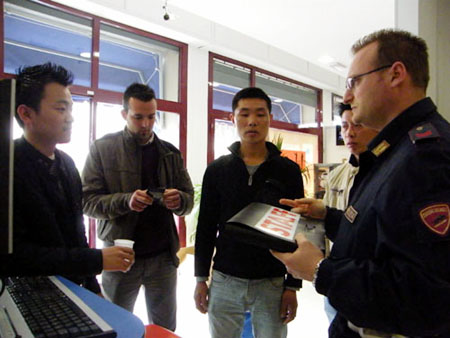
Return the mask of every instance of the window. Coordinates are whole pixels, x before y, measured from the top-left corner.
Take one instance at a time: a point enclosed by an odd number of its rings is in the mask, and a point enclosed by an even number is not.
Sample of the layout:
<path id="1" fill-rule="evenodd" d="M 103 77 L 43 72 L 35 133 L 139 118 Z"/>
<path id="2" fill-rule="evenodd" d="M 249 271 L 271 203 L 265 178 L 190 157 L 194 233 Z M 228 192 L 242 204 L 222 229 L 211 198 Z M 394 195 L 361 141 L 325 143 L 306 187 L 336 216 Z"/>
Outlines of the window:
<path id="1" fill-rule="evenodd" d="M 100 53 L 99 76 L 99 88 L 114 91 L 123 92 L 129 84 L 136 82 L 148 85 L 155 90 L 156 97 L 172 101 L 178 101 L 179 59 L 179 48 L 175 46 L 133 33 L 105 24 L 101 24 L 100 31 Z"/>
<path id="2" fill-rule="evenodd" d="M 228 147 L 234 142 L 239 140 L 236 130 L 235 126 L 233 125 L 231 121 L 215 119 L 214 148 L 214 158 L 216 159 L 223 155 L 229 154 Z"/>
<path id="3" fill-rule="evenodd" d="M 74 95 L 72 97 L 73 102 L 72 113 L 73 118 L 71 138 L 70 143 L 58 144 L 57 148 L 62 150 L 67 153 L 72 157 L 79 172 L 81 172 L 84 166 L 85 161 L 89 151 L 89 128 L 85 127 L 89 125 L 90 109 L 91 104 L 90 99 L 91 98 Z M 22 137 L 23 133 L 23 129 L 19 125 L 15 118 L 14 120 L 13 133 L 13 138 L 16 139 Z"/>
<path id="4" fill-rule="evenodd" d="M 213 77 L 214 81 L 212 82 L 213 92 L 213 109 L 218 110 L 231 112 L 232 108 L 231 105 L 233 96 L 240 90 L 250 85 L 250 69 L 217 59 L 214 59 L 213 70 Z"/>
<path id="5" fill-rule="evenodd" d="M 89 143 L 107 133 L 122 130 L 126 124 L 120 113 L 121 109 L 122 94 L 126 87 L 134 82 L 147 84 L 155 90 L 158 103 L 157 119 L 154 128 L 157 135 L 177 146 L 185 157 L 186 152 L 187 74 L 187 45 L 183 43 L 100 18 L 93 15 L 52 2 L 38 2 L 27 0 L 0 0 L 3 10 L 0 20 L 4 33 L 4 38 L 1 42 L 0 67 L 0 78 L 13 77 L 19 67 L 51 62 L 62 65 L 74 73 L 74 84 L 70 89 L 73 95 L 74 104 L 73 111 L 74 120 L 71 143 L 57 146 L 74 158 L 77 167 L 81 172 L 89 150 Z M 184 223 L 180 222 L 180 242 L 184 246 Z M 89 239 L 91 245 L 95 247 L 95 229 L 91 228 L 88 233 L 94 235 Z M 15 124 L 14 136 L 19 137 L 23 130 Z M 94 222 L 85 223 L 94 226 Z"/>
<path id="6" fill-rule="evenodd" d="M 102 137 L 107 134 L 117 132 L 123 130 L 126 123 L 121 113 L 122 109 L 122 105 L 113 104 L 102 102 L 97 103 L 96 116 L 96 127 L 95 134 L 97 139 Z M 180 118 L 178 114 L 169 112 L 166 112 L 158 110 L 156 114 L 156 119 L 153 130 L 158 137 L 173 144 L 175 147 L 179 148 L 180 122 Z"/>
<path id="7" fill-rule="evenodd" d="M 342 136 L 341 129 L 341 117 L 337 109 L 339 104 L 343 102 L 343 97 L 332 93 L 332 120 L 334 125 L 336 125 L 336 132 L 335 130 L 336 136 L 336 145 L 345 145 L 344 140 Z"/>
<path id="8" fill-rule="evenodd" d="M 91 67 L 90 60 L 80 56 L 84 51 L 90 55 L 92 43 L 92 34 L 91 21 L 87 19 L 73 15 L 26 0 L 10 0 L 4 3 L 4 73 L 14 74 L 21 65 L 31 65 L 44 63 L 49 61 L 59 64 L 72 71 L 75 75 L 74 84 L 90 87 L 91 83 Z"/>
<path id="9" fill-rule="evenodd" d="M 73 118 L 71 139 L 70 143 L 57 145 L 58 148 L 69 154 L 73 159 L 80 173 L 84 166 L 85 161 L 89 151 L 89 128 L 86 128 L 89 124 L 91 105 L 91 98 L 74 95 L 72 97 L 73 101 L 72 114 Z"/>
<path id="10" fill-rule="evenodd" d="M 317 91 L 300 85 L 295 83 L 280 79 L 260 72 L 256 72 L 255 85 L 263 90 L 268 94 L 272 101 L 272 109 L 273 119 L 277 121 L 306 126 L 315 126 L 315 108 L 317 104 Z"/>
<path id="11" fill-rule="evenodd" d="M 283 144 L 283 149 L 294 152 L 304 152 L 306 163 L 316 163 L 322 161 L 322 134 L 320 109 L 322 105 L 321 98 L 321 90 L 283 77 L 263 70 L 210 52 L 210 64 L 209 91 L 210 100 L 208 118 L 208 162 L 222 155 L 230 153 L 227 148 L 230 144 L 239 139 L 229 117 L 232 110 L 232 98 L 242 88 L 253 86 L 263 89 L 271 98 L 273 119 L 269 135 L 269 140 L 273 139 L 279 134 L 286 140 Z M 292 142 L 287 142 L 288 138 Z"/>

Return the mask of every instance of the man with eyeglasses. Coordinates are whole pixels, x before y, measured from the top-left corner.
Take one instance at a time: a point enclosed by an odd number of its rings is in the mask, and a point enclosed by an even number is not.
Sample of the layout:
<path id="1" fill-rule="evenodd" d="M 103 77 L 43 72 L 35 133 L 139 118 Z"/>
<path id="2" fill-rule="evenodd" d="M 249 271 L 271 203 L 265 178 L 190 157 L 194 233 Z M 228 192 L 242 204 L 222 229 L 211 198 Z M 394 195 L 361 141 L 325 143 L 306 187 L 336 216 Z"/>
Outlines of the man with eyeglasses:
<path id="1" fill-rule="evenodd" d="M 293 210 L 306 216 L 324 219 L 327 235 L 335 242 L 330 256 L 324 259 L 321 251 L 301 235 L 297 236 L 298 250 L 292 254 L 274 253 L 294 276 L 312 281 L 317 291 L 327 297 L 338 312 L 329 330 L 330 337 L 450 337 L 450 125 L 437 111 L 431 99 L 426 97 L 426 88 L 429 80 L 427 46 L 423 40 L 405 31 L 381 30 L 363 38 L 353 46 L 354 58 L 350 68 L 344 101 L 351 105 L 354 122 L 379 130 L 379 134 L 368 144 L 368 151 L 360 155 L 360 169 L 356 179 L 362 180 L 351 193 L 348 207 L 344 212 L 324 206 L 322 202 L 314 199 L 282 200 L 281 203 L 292 206 Z"/>

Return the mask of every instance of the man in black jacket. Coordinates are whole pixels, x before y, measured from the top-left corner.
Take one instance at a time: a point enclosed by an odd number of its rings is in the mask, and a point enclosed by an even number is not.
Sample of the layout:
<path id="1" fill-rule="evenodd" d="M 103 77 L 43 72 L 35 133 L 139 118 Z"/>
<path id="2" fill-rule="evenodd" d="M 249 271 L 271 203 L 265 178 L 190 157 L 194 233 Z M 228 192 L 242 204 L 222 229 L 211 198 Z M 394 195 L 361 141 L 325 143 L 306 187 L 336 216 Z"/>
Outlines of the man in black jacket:
<path id="1" fill-rule="evenodd" d="M 108 248 L 101 250 L 89 248 L 86 240 L 81 201 L 81 181 L 72 159 L 66 154 L 56 148 L 56 144 L 69 142 L 71 137 L 72 111 L 72 99 L 68 87 L 72 82 L 72 74 L 62 67 L 49 63 L 20 69 L 17 78 L 16 119 L 24 131 L 23 137 L 15 141 L 14 160 L 14 247 L 11 259 L 14 264 L 10 264 L 7 275 L 48 275 L 57 274 L 62 275 L 96 293 L 101 293 L 95 275 L 104 270 L 126 271 L 134 263 L 134 253 L 132 249 L 116 247 Z"/>
<path id="2" fill-rule="evenodd" d="M 260 88 L 245 88 L 236 94 L 232 103 L 233 113 L 230 117 L 236 126 L 241 141 L 235 143 L 229 148 L 232 154 L 217 159 L 208 166 L 203 179 L 200 210 L 195 247 L 195 272 L 197 283 L 194 296 L 197 309 L 203 313 L 208 312 L 211 336 L 215 338 L 222 337 L 240 337 L 243 326 L 245 312 L 250 310 L 255 336 L 268 338 L 287 337 L 287 323 L 295 318 L 297 307 L 296 291 L 302 283 L 286 273 L 284 266 L 270 255 L 269 250 L 242 243 L 224 233 L 224 223 L 239 211 L 252 202 L 261 202 L 279 206 L 278 199 L 284 195 L 303 197 L 304 193 L 300 169 L 297 164 L 286 158 L 280 156 L 278 149 L 270 142 L 266 142 L 271 118 L 271 100 Z M 214 249 L 216 249 L 211 283 L 209 288 L 207 283 Z"/>
<path id="3" fill-rule="evenodd" d="M 356 179 L 360 181 L 352 192 L 347 209 L 343 212 L 330 208 L 325 209 L 319 200 L 282 201 L 305 215 L 317 218 L 324 218 L 327 234 L 335 242 L 330 256 L 324 260 L 322 253 L 302 236 L 297 236 L 298 250 L 292 254 L 275 253 L 294 275 L 313 281 L 318 292 L 327 296 L 338 312 L 329 330 L 330 337 L 450 337 L 450 125 L 437 111 L 431 99 L 425 96 L 429 78 L 427 46 L 423 40 L 405 31 L 381 30 L 365 37 L 353 45 L 354 58 L 350 68 L 344 102 L 351 104 L 354 122 L 381 131 L 368 145 L 368 151 L 361 154 L 359 159 L 360 169 Z"/>

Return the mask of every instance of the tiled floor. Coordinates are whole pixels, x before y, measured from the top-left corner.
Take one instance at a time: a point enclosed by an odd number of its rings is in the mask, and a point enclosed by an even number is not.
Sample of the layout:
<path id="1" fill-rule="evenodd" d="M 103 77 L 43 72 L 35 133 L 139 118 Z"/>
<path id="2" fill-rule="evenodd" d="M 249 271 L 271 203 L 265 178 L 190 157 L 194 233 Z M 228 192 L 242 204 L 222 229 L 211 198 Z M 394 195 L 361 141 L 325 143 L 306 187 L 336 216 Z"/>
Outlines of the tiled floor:
<path id="1" fill-rule="evenodd" d="M 208 324 L 207 315 L 202 314 L 196 310 L 193 298 L 193 294 L 195 286 L 195 280 L 193 272 L 194 260 L 193 255 L 188 255 L 179 268 L 178 290 L 177 294 L 178 300 L 178 308 L 177 327 L 176 334 L 184 338 L 205 338 L 209 337 Z M 305 282 L 302 290 L 297 294 L 299 305 L 296 319 L 288 325 L 288 338 L 327 338 L 328 322 L 323 307 L 323 297 L 316 293 L 309 282 Z M 148 323 L 145 305 L 142 289 L 135 307 L 135 314 L 146 324 Z"/>

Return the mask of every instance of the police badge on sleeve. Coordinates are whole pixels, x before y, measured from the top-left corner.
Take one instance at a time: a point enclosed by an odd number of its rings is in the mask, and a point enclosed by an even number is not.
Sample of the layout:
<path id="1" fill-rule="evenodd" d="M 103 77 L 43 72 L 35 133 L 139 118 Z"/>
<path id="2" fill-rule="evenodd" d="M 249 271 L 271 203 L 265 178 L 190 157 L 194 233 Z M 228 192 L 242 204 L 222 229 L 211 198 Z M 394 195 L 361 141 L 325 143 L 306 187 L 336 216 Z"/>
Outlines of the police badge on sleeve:
<path id="1" fill-rule="evenodd" d="M 442 203 L 437 203 L 426 207 L 420 210 L 419 213 L 421 219 L 428 229 L 432 231 L 432 232 L 441 236 L 446 236 L 449 231 L 450 227 L 450 209 L 448 204 Z"/>

